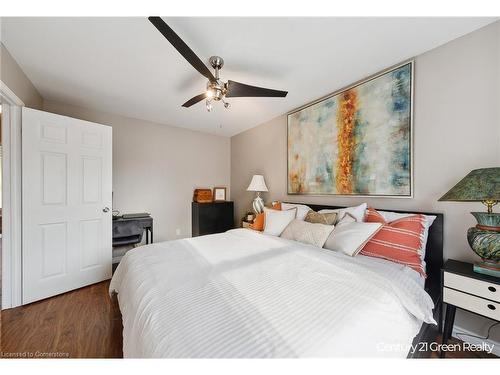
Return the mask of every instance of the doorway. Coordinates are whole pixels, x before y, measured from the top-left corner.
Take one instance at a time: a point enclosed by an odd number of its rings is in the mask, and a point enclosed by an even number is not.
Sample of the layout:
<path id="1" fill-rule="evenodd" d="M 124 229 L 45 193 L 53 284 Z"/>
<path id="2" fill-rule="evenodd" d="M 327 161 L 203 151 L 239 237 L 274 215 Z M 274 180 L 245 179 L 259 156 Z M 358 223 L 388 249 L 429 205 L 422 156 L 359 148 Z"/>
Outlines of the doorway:
<path id="1" fill-rule="evenodd" d="M 0 347 L 1 345 L 1 329 L 2 315 L 1 317 L 2 311 L 2 269 L 1 264 L 2 266 L 2 193 L 2 188 L 1 190 L 2 182 L 2 172 L 3 168 L 2 163 L 2 101 L 0 96 Z"/>
<path id="2" fill-rule="evenodd" d="M 0 273 L 1 309 L 12 308 L 22 304 L 21 276 L 21 147 L 21 114 L 24 104 L 0 79 L 1 125 L 1 227 L 1 269 Z"/>

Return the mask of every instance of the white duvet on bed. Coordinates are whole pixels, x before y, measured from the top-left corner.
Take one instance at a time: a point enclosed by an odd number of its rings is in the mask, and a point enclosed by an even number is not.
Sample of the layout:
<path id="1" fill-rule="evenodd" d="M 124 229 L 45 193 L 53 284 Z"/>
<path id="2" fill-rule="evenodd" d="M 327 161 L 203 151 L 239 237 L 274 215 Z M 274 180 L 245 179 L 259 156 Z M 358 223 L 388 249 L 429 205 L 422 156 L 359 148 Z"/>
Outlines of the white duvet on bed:
<path id="1" fill-rule="evenodd" d="M 390 262 L 361 256 L 351 258 L 338 253 L 243 229 L 237 229 L 221 234 L 164 242 L 141 247 L 128 252 L 121 261 L 111 281 L 110 292 L 117 292 L 123 320 L 123 352 L 125 357 L 215 357 L 219 358 L 240 357 L 287 357 L 406 356 L 410 345 L 423 321 L 435 323 L 432 317 L 433 303 L 412 270 Z"/>

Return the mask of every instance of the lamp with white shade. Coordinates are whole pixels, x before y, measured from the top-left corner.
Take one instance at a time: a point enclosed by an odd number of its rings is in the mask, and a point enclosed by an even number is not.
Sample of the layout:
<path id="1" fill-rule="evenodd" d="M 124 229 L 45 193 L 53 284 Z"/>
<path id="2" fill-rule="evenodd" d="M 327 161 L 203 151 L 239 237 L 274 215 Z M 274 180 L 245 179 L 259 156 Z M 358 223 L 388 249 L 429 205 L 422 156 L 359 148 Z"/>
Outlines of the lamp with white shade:
<path id="1" fill-rule="evenodd" d="M 254 175 L 246 191 L 252 191 L 257 192 L 257 195 L 253 202 L 253 208 L 256 213 L 260 213 L 263 212 L 264 204 L 263 200 L 260 196 L 260 192 L 268 192 L 268 189 L 265 183 L 264 177 L 261 175 Z"/>

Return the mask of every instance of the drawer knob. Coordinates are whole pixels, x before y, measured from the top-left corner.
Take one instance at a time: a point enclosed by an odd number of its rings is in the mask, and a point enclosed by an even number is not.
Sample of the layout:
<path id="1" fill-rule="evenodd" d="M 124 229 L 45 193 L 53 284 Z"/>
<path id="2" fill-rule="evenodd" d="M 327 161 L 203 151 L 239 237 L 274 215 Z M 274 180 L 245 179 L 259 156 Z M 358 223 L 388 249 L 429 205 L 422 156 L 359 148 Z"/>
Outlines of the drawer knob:
<path id="1" fill-rule="evenodd" d="M 490 286 L 489 285 L 488 290 L 492 292 L 496 292 L 496 288 L 492 286 Z"/>
<path id="2" fill-rule="evenodd" d="M 490 304 L 488 304 L 487 307 L 491 310 L 495 310 L 496 308 L 494 305 Z"/>

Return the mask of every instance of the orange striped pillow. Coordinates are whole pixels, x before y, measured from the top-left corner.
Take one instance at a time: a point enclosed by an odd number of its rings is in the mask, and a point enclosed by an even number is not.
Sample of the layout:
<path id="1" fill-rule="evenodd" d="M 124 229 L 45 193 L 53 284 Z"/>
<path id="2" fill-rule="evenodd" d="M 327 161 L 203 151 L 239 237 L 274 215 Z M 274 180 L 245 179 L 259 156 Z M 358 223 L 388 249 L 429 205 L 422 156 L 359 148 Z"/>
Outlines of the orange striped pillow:
<path id="1" fill-rule="evenodd" d="M 386 259 L 398 263 L 406 265 L 415 270 L 425 277 L 425 273 L 419 252 L 422 245 L 423 234 L 425 227 L 425 216 L 419 214 L 398 219 L 389 223 L 373 208 L 368 208 L 366 212 L 365 221 L 383 223 L 382 227 L 370 240 L 363 248 L 360 254 L 373 257 Z"/>

